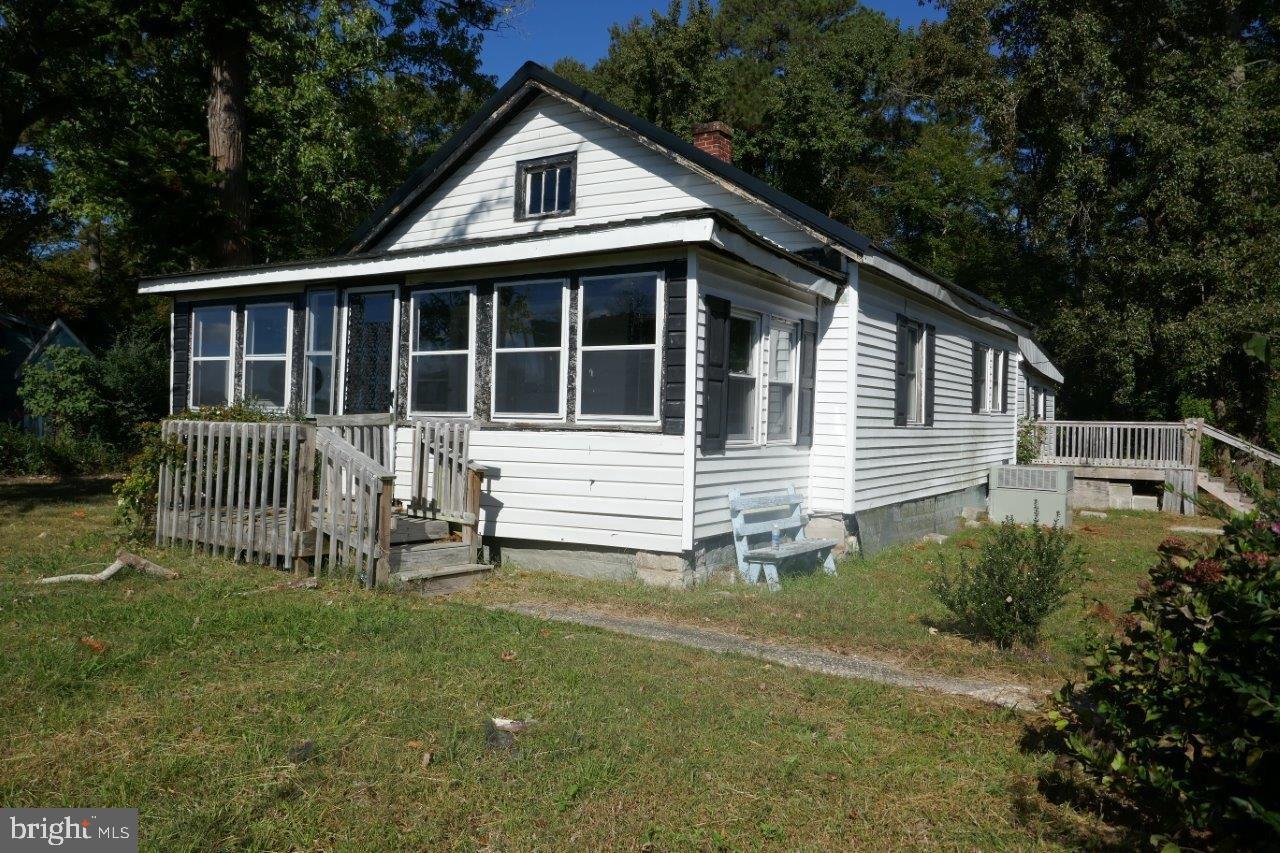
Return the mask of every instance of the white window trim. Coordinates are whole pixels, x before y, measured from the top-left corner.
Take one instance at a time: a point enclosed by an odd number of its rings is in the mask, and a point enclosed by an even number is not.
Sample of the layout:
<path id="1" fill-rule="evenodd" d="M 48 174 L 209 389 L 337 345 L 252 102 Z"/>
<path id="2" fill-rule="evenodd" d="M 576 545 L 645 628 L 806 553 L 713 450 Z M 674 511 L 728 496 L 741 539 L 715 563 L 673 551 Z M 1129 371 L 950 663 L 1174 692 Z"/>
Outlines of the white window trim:
<path id="1" fill-rule="evenodd" d="M 770 388 L 774 381 L 772 373 L 773 343 L 772 334 L 769 340 L 769 369 L 765 371 L 767 375 L 765 379 L 764 398 L 761 402 L 764 414 L 764 436 L 766 445 L 794 445 L 797 441 L 799 403 L 800 363 L 803 343 L 802 326 L 800 321 L 791 320 L 781 316 L 771 315 L 769 319 L 770 334 L 775 326 L 790 328 L 792 341 L 791 354 L 791 382 L 779 382 L 779 384 L 790 384 L 792 390 L 791 399 L 791 412 L 789 436 L 785 438 L 768 439 L 768 399 Z"/>
<path id="2" fill-rule="evenodd" d="M 290 367 L 291 362 L 293 327 L 293 305 L 289 302 L 263 302 L 246 304 L 244 308 L 246 334 L 242 340 L 241 353 L 241 398 L 245 400 L 244 388 L 249 362 L 282 362 L 284 366 L 284 401 L 282 406 L 262 404 L 265 410 L 275 412 L 288 411 L 291 403 L 291 389 L 292 379 Z M 259 355 L 249 355 L 248 350 L 248 316 L 251 311 L 266 308 L 284 308 L 286 317 L 285 348 L 283 354 Z"/>
<path id="3" fill-rule="evenodd" d="M 983 351 L 984 376 L 986 381 L 980 412 L 986 414 L 1002 414 L 1002 405 L 1005 397 L 1008 371 L 1008 352 L 990 346 L 979 344 Z"/>
<path id="4" fill-rule="evenodd" d="M 732 308 L 729 316 L 752 321 L 754 328 L 751 359 L 754 378 L 756 382 L 755 397 L 755 409 L 752 413 L 753 434 L 750 439 L 734 439 L 726 437 L 726 447 L 741 448 L 751 448 L 763 446 L 761 439 L 762 431 L 767 432 L 767 418 L 762 413 L 767 412 L 767 384 L 762 367 L 762 356 L 764 347 L 762 330 L 769 315 L 762 312 Z M 726 367 L 726 382 L 736 375 Z"/>
<path id="5" fill-rule="evenodd" d="M 332 288 L 310 290 L 306 292 L 305 318 L 302 365 L 306 414 L 312 416 L 318 414 L 315 410 L 309 370 L 309 362 L 312 357 L 326 355 L 330 357 L 331 367 L 330 411 L 322 414 L 327 417 L 337 410 L 338 368 L 337 349 L 341 308 L 338 291 Z M 312 298 L 318 294 L 331 293 L 335 297 L 330 324 L 331 341 L 329 350 L 312 349 L 312 335 L 313 327 Z"/>
<path id="6" fill-rule="evenodd" d="M 570 296 L 567 278 L 552 278 L 497 282 L 494 287 L 491 332 L 490 420 L 496 422 L 562 422 L 566 420 L 565 390 L 567 382 L 569 343 L 569 306 Z M 561 290 L 561 339 L 558 347 L 511 347 L 498 349 L 499 313 L 499 290 L 506 287 L 548 284 L 560 284 Z M 546 352 L 558 351 L 560 355 L 559 386 L 557 390 L 558 413 L 498 413 L 496 407 L 496 390 L 499 353 Z"/>
<path id="7" fill-rule="evenodd" d="M 400 350 L 399 342 L 401 301 L 400 286 L 396 284 L 380 284 L 342 289 L 340 304 L 340 318 L 338 324 L 338 359 L 335 364 L 335 371 L 337 378 L 335 391 L 338 395 L 334 408 L 338 415 L 346 414 L 345 405 L 346 348 L 348 336 L 349 298 L 352 294 L 385 292 L 393 294 L 393 306 L 392 353 L 389 380 L 392 404 L 391 412 L 395 411 L 397 403 L 397 380 L 399 368 Z"/>
<path id="8" fill-rule="evenodd" d="M 919 415 L 918 419 L 911 419 L 909 407 L 906 414 L 905 427 L 928 427 L 927 390 L 929 381 L 927 360 L 929 328 L 925 322 L 907 317 L 906 322 L 908 328 L 915 328 L 917 332 L 915 359 L 916 368 L 915 372 L 917 387 L 908 391 L 914 391 L 916 398 Z"/>
<path id="9" fill-rule="evenodd" d="M 659 422 L 661 413 L 661 372 L 662 368 L 661 347 L 665 332 L 665 278 L 659 270 L 598 275 L 580 278 L 579 294 L 578 329 L 575 357 L 578 368 L 578 378 L 575 401 L 576 420 L 580 422 L 621 425 L 650 424 Z M 640 344 L 587 346 L 583 345 L 584 323 L 583 307 L 585 292 L 588 282 L 614 279 L 631 275 L 654 275 L 657 283 L 655 309 L 655 339 L 653 344 Z M 583 415 L 582 410 L 582 355 L 584 351 L 621 351 L 626 350 L 652 350 L 654 354 L 654 393 L 653 410 L 651 414 L 638 416 L 605 415 Z"/>
<path id="10" fill-rule="evenodd" d="M 238 313 L 234 304 L 196 306 L 192 308 L 188 337 L 189 345 L 188 388 L 187 407 L 194 409 L 195 365 L 197 361 L 227 361 L 226 395 L 226 406 L 234 402 L 234 361 L 235 349 L 234 345 L 237 331 Z M 228 351 L 227 356 L 195 356 L 195 334 L 196 314 L 202 310 L 227 310 L 230 316 Z"/>
<path id="11" fill-rule="evenodd" d="M 464 285 L 452 287 L 416 289 L 409 294 L 409 308 L 410 314 L 408 348 L 408 412 L 412 415 L 446 419 L 469 419 L 474 411 L 474 379 L 476 359 L 476 330 L 477 294 L 475 285 Z M 467 371 L 466 410 L 459 412 L 439 412 L 418 410 L 414 404 L 414 384 L 413 369 L 415 356 L 454 356 L 467 355 Z M 461 291 L 467 292 L 469 317 L 467 327 L 468 338 L 466 350 L 430 350 L 420 351 L 414 349 L 417 339 L 418 316 L 417 305 L 418 299 L 429 295 Z"/>

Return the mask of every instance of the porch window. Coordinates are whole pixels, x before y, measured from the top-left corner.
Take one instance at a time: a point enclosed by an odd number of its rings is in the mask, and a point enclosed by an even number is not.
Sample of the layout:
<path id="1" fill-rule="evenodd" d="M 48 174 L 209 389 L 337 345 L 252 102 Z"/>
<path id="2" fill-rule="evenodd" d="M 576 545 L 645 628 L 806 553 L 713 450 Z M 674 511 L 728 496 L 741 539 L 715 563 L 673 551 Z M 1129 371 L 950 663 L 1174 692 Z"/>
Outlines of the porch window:
<path id="1" fill-rule="evenodd" d="M 727 438 L 729 442 L 750 443 L 755 442 L 758 417 L 757 401 L 757 389 L 759 382 L 758 351 L 759 333 L 761 320 L 760 315 L 734 314 L 729 319 L 727 409 Z"/>
<path id="2" fill-rule="evenodd" d="M 194 407 L 227 405 L 231 394 L 231 354 L 233 327 L 233 312 L 230 306 L 196 307 L 192 313 L 191 382 L 190 405 Z"/>
<path id="3" fill-rule="evenodd" d="M 566 321 L 565 281 L 559 280 L 496 285 L 495 289 L 496 317 L 495 328 L 493 413 L 496 418 L 559 418 L 564 416 L 563 376 Z"/>
<path id="4" fill-rule="evenodd" d="M 516 219 L 544 218 L 572 214 L 574 210 L 576 155 L 570 153 L 524 161 L 517 164 L 516 187 Z"/>
<path id="5" fill-rule="evenodd" d="M 771 323 L 770 335 L 767 434 L 768 441 L 788 442 L 792 440 L 795 409 L 795 388 L 799 335 L 798 324 L 776 320 Z"/>
<path id="6" fill-rule="evenodd" d="M 308 298 L 305 366 L 307 397 L 307 413 L 311 415 L 333 415 L 334 390 L 333 386 L 334 368 L 334 342 L 336 338 L 336 290 L 312 291 Z"/>
<path id="7" fill-rule="evenodd" d="M 470 413 L 470 359 L 472 347 L 473 290 L 469 287 L 415 292 L 412 298 L 411 367 L 409 407 L 412 412 L 444 415 L 465 416 Z"/>
<path id="8" fill-rule="evenodd" d="M 286 408 L 288 401 L 288 345 L 290 321 L 290 306 L 286 304 L 248 305 L 245 310 L 244 361 L 244 399 L 276 410 Z"/>
<path id="9" fill-rule="evenodd" d="M 579 413 L 584 419 L 651 420 L 657 417 L 656 405 L 659 363 L 657 359 L 659 283 L 657 274 L 641 274 L 582 279 L 580 328 Z"/>

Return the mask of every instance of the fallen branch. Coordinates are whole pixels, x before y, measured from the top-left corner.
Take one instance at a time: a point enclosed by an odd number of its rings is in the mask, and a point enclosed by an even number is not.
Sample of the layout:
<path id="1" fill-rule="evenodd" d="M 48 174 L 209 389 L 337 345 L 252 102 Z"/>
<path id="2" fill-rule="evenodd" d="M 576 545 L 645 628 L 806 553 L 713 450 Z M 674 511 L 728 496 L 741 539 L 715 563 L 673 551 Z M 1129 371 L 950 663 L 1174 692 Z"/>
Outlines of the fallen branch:
<path id="1" fill-rule="evenodd" d="M 35 582 L 39 584 L 53 584 L 67 582 L 77 582 L 100 583 L 109 579 L 119 571 L 125 567 L 126 563 L 118 559 L 102 571 L 95 574 L 71 574 L 41 578 Z"/>
<path id="2" fill-rule="evenodd" d="M 117 560 L 151 575 L 168 579 L 179 579 L 179 573 L 159 565 L 140 556 L 133 554 L 122 549 L 117 554 Z"/>
<path id="3" fill-rule="evenodd" d="M 180 576 L 177 572 L 166 568 L 144 558 L 120 549 L 115 560 L 104 570 L 95 574 L 71 574 L 41 578 L 35 582 L 42 585 L 70 582 L 100 583 L 109 579 L 128 565 L 147 574 L 167 579 L 175 579 Z"/>

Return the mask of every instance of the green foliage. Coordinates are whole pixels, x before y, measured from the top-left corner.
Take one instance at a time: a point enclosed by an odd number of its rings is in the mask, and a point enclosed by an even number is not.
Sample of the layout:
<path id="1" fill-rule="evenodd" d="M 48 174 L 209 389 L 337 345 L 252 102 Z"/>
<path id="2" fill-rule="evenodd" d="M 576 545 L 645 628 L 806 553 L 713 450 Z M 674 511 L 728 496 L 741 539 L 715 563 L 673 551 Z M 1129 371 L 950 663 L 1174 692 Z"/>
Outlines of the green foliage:
<path id="1" fill-rule="evenodd" d="M 112 419 L 117 427 L 117 435 L 123 438 L 140 424 L 158 419 L 168 411 L 168 345 L 164 330 L 136 323 L 123 331 L 100 358 L 103 393 L 111 401 Z"/>
<path id="2" fill-rule="evenodd" d="M 1159 547 L 1159 562 L 1150 570 L 1150 583 L 1121 622 L 1124 628 L 1089 660 L 1084 682 L 1069 684 L 1058 693 L 1050 713 L 1056 747 L 1102 790 L 1130 804 L 1161 832 L 1199 848 L 1223 845 L 1240 849 L 1270 849 L 1280 845 L 1280 635 L 1280 503 L 1257 494 L 1261 513 L 1227 519 L 1225 535 L 1197 545 L 1171 537 Z"/>
<path id="3" fill-rule="evenodd" d="M 101 367 L 94 357 L 78 349 L 55 346 L 48 348 L 39 360 L 24 367 L 18 393 L 28 414 L 45 418 L 48 429 L 54 433 L 73 436 L 100 435 L 108 408 L 102 392 Z"/>
<path id="4" fill-rule="evenodd" d="M 1044 443 L 1045 435 L 1045 428 L 1028 419 L 1021 419 L 1018 424 L 1018 431 L 1016 453 L 1016 460 L 1018 465 L 1026 465 L 1034 463 L 1040 452 Z"/>
<path id="5" fill-rule="evenodd" d="M 115 446 L 94 435 L 80 436 L 64 432 L 38 436 L 14 424 L 0 423 L 0 476 L 80 476 L 113 473 L 121 469 L 122 456 Z"/>
<path id="6" fill-rule="evenodd" d="M 933 593 L 966 630 L 994 642 L 998 647 L 1009 648 L 1017 642 L 1032 646 L 1038 640 L 1040 628 L 1046 618 L 1062 606 L 1066 596 L 1080 578 L 1084 560 L 1083 552 L 1058 524 L 1021 526 L 1007 518 L 991 534 L 974 564 L 962 555 L 955 570 L 942 572 L 932 584 Z"/>

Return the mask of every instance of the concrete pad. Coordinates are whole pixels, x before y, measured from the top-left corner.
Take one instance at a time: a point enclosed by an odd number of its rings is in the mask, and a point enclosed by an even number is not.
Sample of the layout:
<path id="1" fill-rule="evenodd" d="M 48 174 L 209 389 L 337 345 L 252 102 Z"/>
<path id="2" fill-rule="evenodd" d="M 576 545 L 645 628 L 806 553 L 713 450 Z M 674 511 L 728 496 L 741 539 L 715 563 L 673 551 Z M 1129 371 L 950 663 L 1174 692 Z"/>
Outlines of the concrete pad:
<path id="1" fill-rule="evenodd" d="M 1219 536 L 1225 531 L 1221 528 L 1190 526 L 1172 526 L 1169 531 L 1176 533 L 1197 534 Z"/>
<path id="2" fill-rule="evenodd" d="M 1137 510 L 1159 511 L 1159 498 L 1156 496 L 1134 495 L 1132 498 L 1132 509 Z"/>

